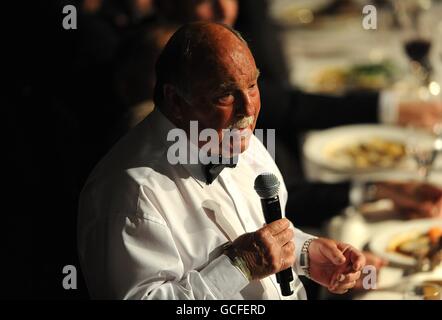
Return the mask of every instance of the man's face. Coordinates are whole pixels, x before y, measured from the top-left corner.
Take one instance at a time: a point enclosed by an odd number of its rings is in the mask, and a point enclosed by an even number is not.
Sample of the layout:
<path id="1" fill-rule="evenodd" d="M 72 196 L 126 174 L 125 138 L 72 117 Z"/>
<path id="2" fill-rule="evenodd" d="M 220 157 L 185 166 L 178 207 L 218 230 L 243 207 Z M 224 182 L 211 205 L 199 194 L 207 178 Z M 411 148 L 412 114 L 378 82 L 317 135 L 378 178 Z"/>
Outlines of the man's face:
<path id="1" fill-rule="evenodd" d="M 223 32 L 231 33 L 229 37 L 225 37 L 214 40 L 224 44 L 213 52 L 205 56 L 204 61 L 194 68 L 193 76 L 190 80 L 190 92 L 186 111 L 183 116 L 185 124 L 192 120 L 198 120 L 199 131 L 208 128 L 215 129 L 222 144 L 223 129 L 235 129 L 236 133 L 240 132 L 247 136 L 240 138 L 240 147 L 236 146 L 242 153 L 247 147 L 251 137 L 245 134 L 253 132 L 260 109 L 260 95 L 257 83 L 259 73 L 252 55 L 248 47 L 225 28 Z M 234 150 L 234 141 L 229 141 L 227 147 L 231 154 Z M 206 143 L 202 142 L 200 147 Z"/>
<path id="2" fill-rule="evenodd" d="M 184 0 L 185 2 L 186 10 L 190 20 L 188 21 L 205 21 L 220 22 L 232 26 L 236 21 L 237 16 L 238 12 L 238 4 L 237 0 Z"/>

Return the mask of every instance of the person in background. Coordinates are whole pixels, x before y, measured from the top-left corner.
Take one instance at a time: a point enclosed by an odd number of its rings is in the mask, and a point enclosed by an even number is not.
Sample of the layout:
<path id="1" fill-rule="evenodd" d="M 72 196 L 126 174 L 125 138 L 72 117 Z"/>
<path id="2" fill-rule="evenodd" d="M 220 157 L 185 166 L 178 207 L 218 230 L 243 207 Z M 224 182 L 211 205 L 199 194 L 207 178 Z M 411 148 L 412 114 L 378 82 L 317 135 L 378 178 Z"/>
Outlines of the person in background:
<path id="1" fill-rule="evenodd" d="M 154 23 L 156 24 L 141 25 L 126 41 L 122 46 L 116 60 L 115 67 L 114 80 L 116 92 L 126 111 L 125 115 L 122 119 L 120 126 L 124 133 L 135 126 L 149 114 L 154 109 L 153 94 L 155 82 L 155 63 L 161 51 L 165 45 L 177 28 L 175 25 L 171 25 L 164 23 Z"/>

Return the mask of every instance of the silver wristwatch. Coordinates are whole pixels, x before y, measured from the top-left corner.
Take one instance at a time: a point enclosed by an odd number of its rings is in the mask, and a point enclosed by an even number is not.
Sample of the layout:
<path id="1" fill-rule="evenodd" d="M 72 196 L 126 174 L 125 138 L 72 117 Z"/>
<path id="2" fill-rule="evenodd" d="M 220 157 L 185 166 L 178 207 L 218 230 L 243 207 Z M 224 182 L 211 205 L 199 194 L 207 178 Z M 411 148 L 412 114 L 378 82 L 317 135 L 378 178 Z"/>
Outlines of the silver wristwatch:
<path id="1" fill-rule="evenodd" d="M 309 239 L 305 241 L 301 250 L 300 257 L 300 266 L 303 271 L 305 276 L 310 279 L 311 278 L 310 274 L 310 270 L 309 251 L 309 247 L 312 241 L 318 238 L 309 238 Z"/>

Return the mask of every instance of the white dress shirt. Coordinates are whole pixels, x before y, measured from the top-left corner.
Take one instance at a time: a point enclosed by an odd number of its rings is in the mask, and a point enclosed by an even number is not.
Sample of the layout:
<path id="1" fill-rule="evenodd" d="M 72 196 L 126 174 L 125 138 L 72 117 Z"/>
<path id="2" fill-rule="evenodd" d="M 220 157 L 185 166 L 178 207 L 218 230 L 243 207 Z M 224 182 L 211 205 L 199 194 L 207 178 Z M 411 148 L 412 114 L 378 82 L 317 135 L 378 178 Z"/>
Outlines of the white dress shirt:
<path id="1" fill-rule="evenodd" d="M 281 185 L 279 196 L 283 213 L 287 199 L 287 192 L 281 175 L 274 161 L 259 140 L 253 135 L 248 149 L 239 156 L 236 168 L 225 168 L 211 185 L 206 183 L 202 165 L 171 165 L 167 160 L 167 149 L 174 142 L 166 141 L 167 134 L 174 126 L 160 111 L 154 110 L 150 115 L 121 140 L 97 166 L 90 176 L 81 194 L 78 231 L 80 261 L 87 285 L 92 298 L 128 299 L 306 299 L 305 291 L 297 275 L 302 272 L 298 265 L 294 265 L 294 294 L 288 298 L 282 296 L 274 275 L 259 281 L 249 282 L 240 270 L 233 265 L 228 257 L 222 254 L 222 245 L 247 232 L 254 232 L 265 224 L 259 197 L 253 187 L 256 176 L 264 172 L 272 172 L 279 178 Z M 297 264 L 303 243 L 311 236 L 295 228 L 295 240 Z"/>

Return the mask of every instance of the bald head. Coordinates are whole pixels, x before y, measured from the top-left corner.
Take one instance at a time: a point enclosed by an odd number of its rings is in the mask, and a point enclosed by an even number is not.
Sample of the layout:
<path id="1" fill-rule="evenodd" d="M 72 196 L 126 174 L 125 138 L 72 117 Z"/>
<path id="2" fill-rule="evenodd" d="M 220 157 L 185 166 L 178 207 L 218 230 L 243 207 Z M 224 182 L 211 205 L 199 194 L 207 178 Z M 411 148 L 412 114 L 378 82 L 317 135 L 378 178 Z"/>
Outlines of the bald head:
<path id="1" fill-rule="evenodd" d="M 242 59 L 246 56 L 254 62 L 252 55 L 246 42 L 237 31 L 227 26 L 218 23 L 202 22 L 195 22 L 183 26 L 174 34 L 166 45 L 157 61 L 156 68 L 156 82 L 154 100 L 156 105 L 161 108 L 164 102 L 164 85 L 169 84 L 175 86 L 181 93 L 189 93 L 189 87 L 190 83 L 199 82 L 197 78 L 204 74 L 210 74 L 211 70 L 223 68 L 222 59 L 227 58 L 232 61 Z"/>

